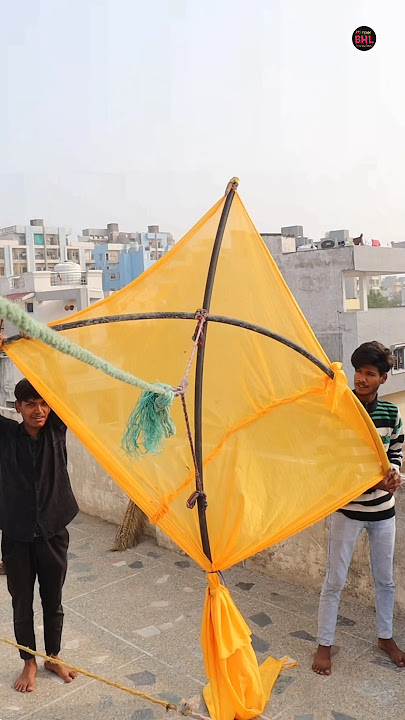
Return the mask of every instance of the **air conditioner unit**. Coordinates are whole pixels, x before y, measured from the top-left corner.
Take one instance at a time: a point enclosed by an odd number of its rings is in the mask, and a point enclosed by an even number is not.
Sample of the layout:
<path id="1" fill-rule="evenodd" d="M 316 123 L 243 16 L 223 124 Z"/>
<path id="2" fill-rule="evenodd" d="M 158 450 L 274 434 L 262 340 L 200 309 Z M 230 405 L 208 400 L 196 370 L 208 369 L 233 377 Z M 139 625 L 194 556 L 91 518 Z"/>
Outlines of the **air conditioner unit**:
<path id="1" fill-rule="evenodd" d="M 321 243 L 321 248 L 324 249 L 332 249 L 345 246 L 345 241 L 343 240 L 331 239 L 324 239 Z"/>

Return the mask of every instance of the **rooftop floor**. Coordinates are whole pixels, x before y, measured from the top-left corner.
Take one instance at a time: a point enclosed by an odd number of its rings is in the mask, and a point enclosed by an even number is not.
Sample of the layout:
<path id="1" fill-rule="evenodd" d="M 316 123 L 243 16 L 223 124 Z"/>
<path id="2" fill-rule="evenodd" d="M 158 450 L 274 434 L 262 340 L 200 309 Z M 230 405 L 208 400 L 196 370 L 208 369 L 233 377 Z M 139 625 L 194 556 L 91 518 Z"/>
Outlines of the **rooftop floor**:
<path id="1" fill-rule="evenodd" d="M 115 534 L 115 525 L 81 514 L 70 527 L 70 564 L 64 592 L 65 624 L 61 656 L 68 662 L 177 705 L 182 698 L 193 701 L 199 712 L 206 713 L 202 693 L 205 677 L 199 639 L 200 623 L 206 585 L 204 572 L 185 556 L 158 547 L 153 539 L 146 538 L 135 549 L 121 553 L 108 552 Z M 299 661 L 299 666 L 284 671 L 279 678 L 263 717 L 273 720 L 392 720 L 403 717 L 405 671 L 393 666 L 375 644 L 375 621 L 373 611 L 342 601 L 336 641 L 340 647 L 329 678 L 318 677 L 310 670 L 315 643 L 318 595 L 309 590 L 270 578 L 238 566 L 225 573 L 225 579 L 239 608 L 252 629 L 253 644 L 260 662 L 270 655 L 281 657 L 287 654 Z M 40 665 L 35 693 L 22 695 L 12 689 L 21 664 L 16 649 L 0 644 L 0 720 L 95 720 L 148 720 L 170 718 L 162 708 L 83 676 L 67 685 Z M 11 607 L 4 577 L 0 577 L 0 636 L 13 637 Z M 42 650 L 42 618 L 37 595 L 35 601 L 38 650 Z M 405 621 L 396 619 L 397 638 L 405 645 Z"/>

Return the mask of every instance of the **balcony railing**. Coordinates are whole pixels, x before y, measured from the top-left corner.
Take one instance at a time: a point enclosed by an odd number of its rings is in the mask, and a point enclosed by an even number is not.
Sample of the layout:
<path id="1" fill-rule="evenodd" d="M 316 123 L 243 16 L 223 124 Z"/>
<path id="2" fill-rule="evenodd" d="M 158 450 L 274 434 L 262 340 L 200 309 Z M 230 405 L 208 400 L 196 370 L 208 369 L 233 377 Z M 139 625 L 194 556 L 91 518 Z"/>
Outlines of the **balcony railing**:
<path id="1" fill-rule="evenodd" d="M 101 272 L 93 274 L 85 271 L 70 269 L 59 272 L 51 271 L 38 271 L 34 273 L 26 273 L 22 275 L 15 275 L 7 278 L 8 284 L 11 291 L 44 292 L 50 287 L 55 288 L 67 289 L 67 287 L 76 288 L 85 286 L 101 290 Z"/>
<path id="2" fill-rule="evenodd" d="M 77 271 L 73 270 L 74 271 L 63 271 L 59 273 L 51 272 L 50 277 L 50 282 L 51 286 L 70 285 L 79 285 L 84 286 L 88 284 L 87 276 L 86 272 Z"/>
<path id="3" fill-rule="evenodd" d="M 21 276 L 17 276 L 19 277 L 10 277 L 9 280 L 9 285 L 11 290 L 22 289 L 25 287 L 25 282 L 23 277 Z"/>

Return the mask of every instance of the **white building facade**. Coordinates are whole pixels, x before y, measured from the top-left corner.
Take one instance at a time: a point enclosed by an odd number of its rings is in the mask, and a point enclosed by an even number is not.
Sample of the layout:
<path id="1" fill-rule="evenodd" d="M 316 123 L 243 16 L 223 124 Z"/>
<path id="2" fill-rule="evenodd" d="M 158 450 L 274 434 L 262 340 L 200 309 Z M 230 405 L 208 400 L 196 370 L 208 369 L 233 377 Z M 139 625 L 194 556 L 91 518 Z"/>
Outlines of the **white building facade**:
<path id="1" fill-rule="evenodd" d="M 0 276 L 19 276 L 27 272 L 52 271 L 57 263 L 70 261 L 79 263 L 83 271 L 93 268 L 93 257 L 92 252 L 95 244 L 87 240 L 73 242 L 70 237 L 70 230 L 66 228 L 45 226 L 43 219 L 33 219 L 28 226 L 17 225 L 0 229 Z"/>

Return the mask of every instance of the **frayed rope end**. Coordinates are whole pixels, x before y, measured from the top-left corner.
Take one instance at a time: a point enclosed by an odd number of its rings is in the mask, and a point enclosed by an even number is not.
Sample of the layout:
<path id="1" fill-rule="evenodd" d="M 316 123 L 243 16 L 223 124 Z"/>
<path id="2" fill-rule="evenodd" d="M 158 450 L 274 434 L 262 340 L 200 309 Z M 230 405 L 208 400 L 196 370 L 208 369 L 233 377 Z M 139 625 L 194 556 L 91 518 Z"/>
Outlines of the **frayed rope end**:
<path id="1" fill-rule="evenodd" d="M 122 447 L 127 455 L 137 457 L 146 453 L 157 454 L 163 449 L 164 439 L 176 434 L 176 428 L 169 411 L 174 399 L 174 393 L 171 387 L 162 383 L 157 383 L 167 392 L 160 394 L 150 391 L 144 391 L 129 416 L 125 433 L 122 440 Z"/>

